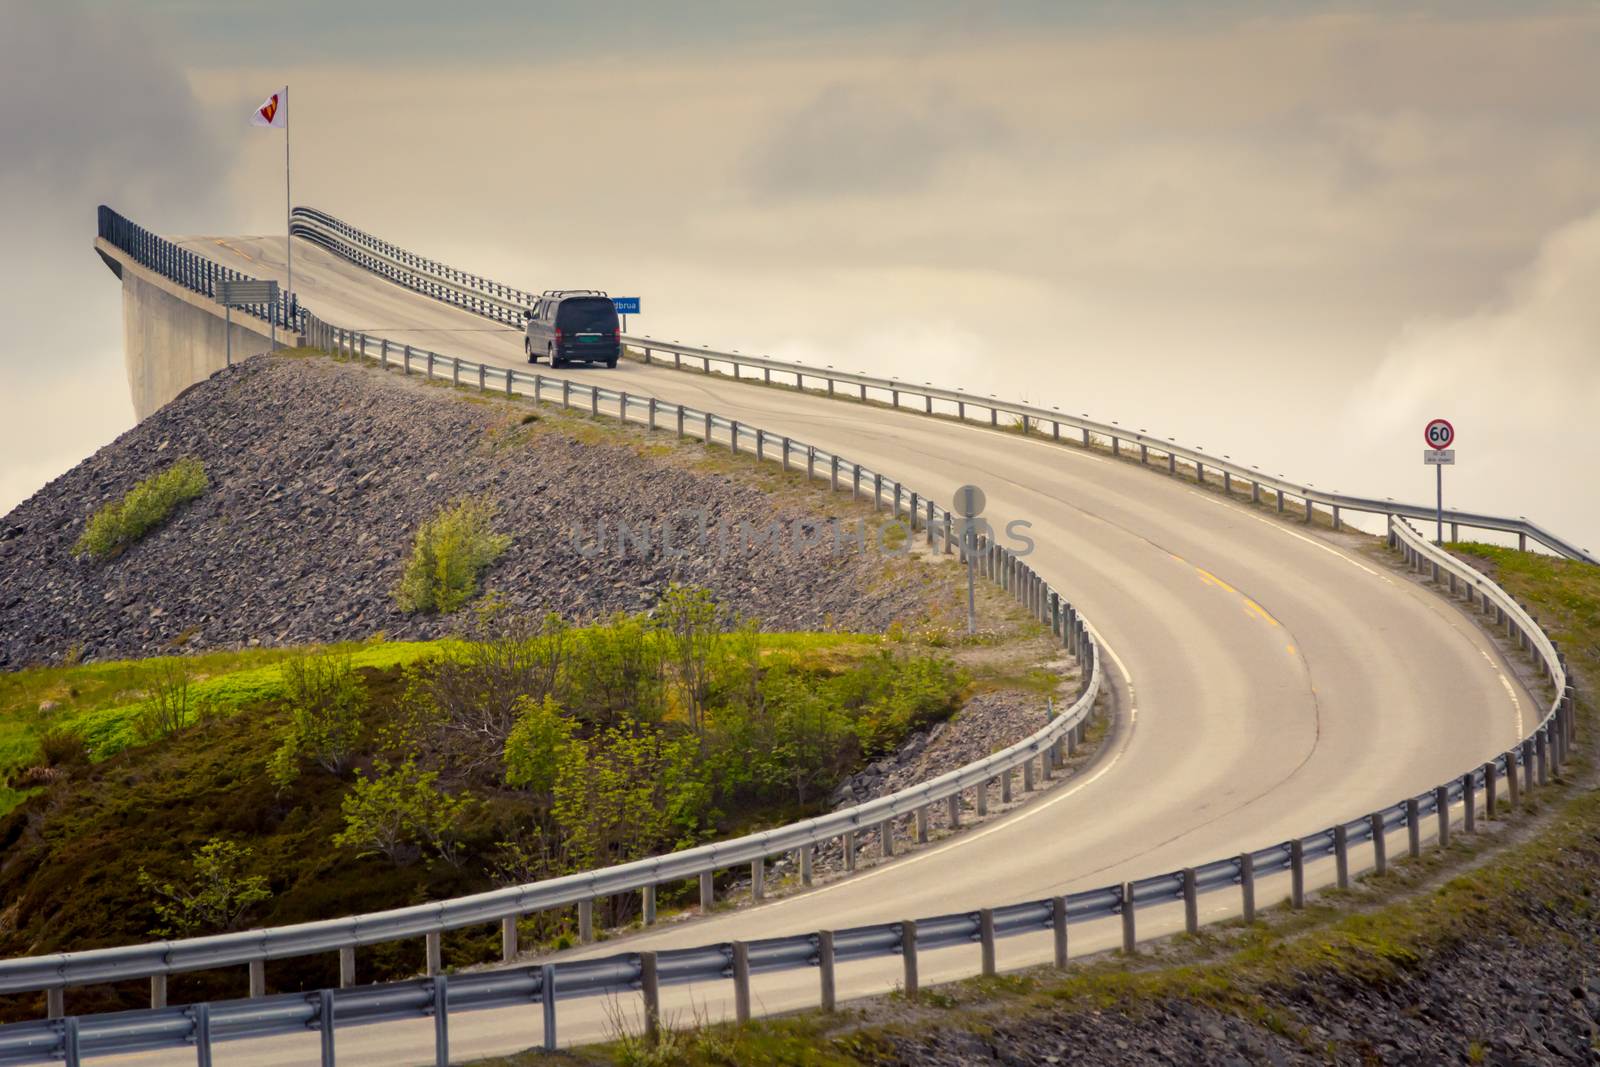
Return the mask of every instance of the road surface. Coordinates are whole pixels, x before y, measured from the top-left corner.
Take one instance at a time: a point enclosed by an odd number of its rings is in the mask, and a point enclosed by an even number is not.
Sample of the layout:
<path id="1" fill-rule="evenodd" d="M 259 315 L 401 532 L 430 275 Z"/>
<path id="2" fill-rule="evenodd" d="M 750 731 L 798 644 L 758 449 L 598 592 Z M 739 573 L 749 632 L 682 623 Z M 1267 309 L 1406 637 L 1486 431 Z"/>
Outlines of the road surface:
<path id="1" fill-rule="evenodd" d="M 1254 849 L 1386 806 L 1478 765 L 1523 737 L 1542 711 L 1489 638 L 1457 608 L 1362 551 L 1356 538 L 1301 526 L 1126 462 L 1009 433 L 626 362 L 620 366 L 541 371 L 710 410 L 844 455 L 944 500 L 961 484 L 978 483 L 988 495 L 991 521 L 1026 518 L 1038 547 L 1029 562 L 1089 617 L 1108 650 L 1120 724 L 1109 750 L 1090 773 L 999 820 L 842 881 L 757 907 L 673 925 L 587 949 L 589 954 L 767 936 L 972 909 L 1130 880 Z M 295 291 L 325 321 L 463 358 L 525 368 L 520 334 L 402 289 L 300 240 L 295 247 Z M 456 1053 L 507 1052 L 539 1041 L 538 1007 L 451 1017 Z M 340 1032 L 341 1064 L 431 1062 L 431 1023 Z M 183 238 L 183 245 L 251 275 L 282 279 L 282 238 Z M 816 1003 L 814 973 L 758 977 L 756 1002 L 770 1011 Z M 841 968 L 841 997 L 893 988 L 899 964 L 889 961 Z M 278 1040 L 226 1047 L 226 1063 L 296 1062 L 303 1044 Z M 562 1004 L 563 1040 L 601 1037 L 609 1026 L 600 1005 Z M 976 948 L 924 954 L 924 982 L 973 973 Z M 669 1013 L 720 1015 L 727 990 L 693 990 L 694 1012 L 680 989 L 665 993 Z M 1047 938 L 1002 942 L 1003 965 L 1047 960 Z M 1074 927 L 1074 952 L 1115 944 L 1115 930 Z M 1217 893 L 1201 901 L 1205 916 L 1236 910 L 1234 894 Z M 1141 920 L 1145 929 L 1181 927 L 1181 910 Z M 1263 905 L 1282 890 L 1269 879 L 1260 889 Z"/>

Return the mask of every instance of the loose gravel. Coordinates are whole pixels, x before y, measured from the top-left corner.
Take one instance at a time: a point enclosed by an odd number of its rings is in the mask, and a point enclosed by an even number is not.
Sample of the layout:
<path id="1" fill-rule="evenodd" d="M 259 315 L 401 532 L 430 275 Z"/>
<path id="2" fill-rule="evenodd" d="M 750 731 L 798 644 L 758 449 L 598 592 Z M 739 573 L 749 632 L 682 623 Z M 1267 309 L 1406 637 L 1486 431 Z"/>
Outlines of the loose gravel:
<path id="1" fill-rule="evenodd" d="M 723 528 L 826 521 L 829 495 L 773 497 L 749 482 L 659 455 L 650 447 L 567 420 L 522 425 L 529 406 L 473 398 L 395 374 L 329 360 L 260 356 L 197 385 L 0 519 L 0 670 L 61 661 L 65 658 L 104 659 L 248 645 L 282 645 L 360 639 L 381 633 L 392 639 L 431 638 L 460 629 L 460 619 L 404 614 L 392 596 L 418 525 L 458 496 L 487 494 L 498 504 L 497 528 L 511 537 L 510 547 L 486 575 L 485 588 L 522 612 L 556 611 L 578 620 L 649 609 L 670 582 L 700 585 L 771 629 L 881 629 L 898 620 L 910 626 L 925 615 L 927 579 L 871 553 L 767 543 L 719 554 L 695 549 L 671 559 L 655 544 L 648 553 L 593 552 L 603 523 L 614 546 L 617 525 L 674 522 L 680 544 L 688 538 L 684 508 L 699 508 Z M 202 459 L 212 488 L 119 557 L 100 565 L 73 557 L 73 545 L 93 511 L 184 455 Z"/>

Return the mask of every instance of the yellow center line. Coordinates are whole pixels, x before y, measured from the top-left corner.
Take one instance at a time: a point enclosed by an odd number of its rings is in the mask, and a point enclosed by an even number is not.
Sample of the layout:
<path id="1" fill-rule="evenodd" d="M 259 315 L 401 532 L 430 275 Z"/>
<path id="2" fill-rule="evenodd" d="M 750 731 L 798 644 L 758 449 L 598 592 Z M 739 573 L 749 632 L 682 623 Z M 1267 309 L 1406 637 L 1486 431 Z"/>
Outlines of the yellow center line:
<path id="1" fill-rule="evenodd" d="M 1175 554 L 1169 553 L 1173 559 L 1195 570 L 1202 581 L 1219 588 L 1239 598 L 1247 614 L 1253 615 L 1275 627 L 1280 625 L 1279 621 L 1257 602 L 1207 570 L 1192 563 Z M 1294 647 L 1290 646 L 1291 655 Z"/>
<path id="2" fill-rule="evenodd" d="M 242 250 L 230 244 L 224 239 L 216 237 L 215 242 L 218 246 L 225 248 L 248 261 L 254 262 L 254 258 Z"/>

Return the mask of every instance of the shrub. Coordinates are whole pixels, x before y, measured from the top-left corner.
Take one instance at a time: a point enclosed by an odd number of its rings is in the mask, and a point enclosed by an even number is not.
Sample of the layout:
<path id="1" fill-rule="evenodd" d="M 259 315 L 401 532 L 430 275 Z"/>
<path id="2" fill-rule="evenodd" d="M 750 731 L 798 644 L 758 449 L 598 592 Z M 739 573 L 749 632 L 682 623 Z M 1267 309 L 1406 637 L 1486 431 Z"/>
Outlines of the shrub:
<path id="1" fill-rule="evenodd" d="M 574 727 L 551 697 L 537 702 L 526 698 L 520 703 L 521 713 L 504 746 L 505 778 L 507 784 L 527 789 L 549 805 L 560 765 L 568 747 L 573 743 Z"/>
<path id="2" fill-rule="evenodd" d="M 379 759 L 371 776 L 358 773 L 356 782 L 341 802 L 346 828 L 332 838 L 335 845 L 355 847 L 360 855 L 382 854 L 399 867 L 414 861 L 425 846 L 452 864 L 456 863 L 457 837 L 470 800 L 445 793 L 437 786 L 438 772 L 420 770 L 411 758 L 398 766 Z"/>
<path id="3" fill-rule="evenodd" d="M 948 658 L 918 656 L 898 657 L 883 651 L 833 682 L 832 687 L 843 706 L 851 712 L 864 755 L 871 759 L 893 750 L 908 733 L 948 715 L 957 707 L 968 677 Z"/>
<path id="4" fill-rule="evenodd" d="M 108 503 L 91 517 L 74 547 L 74 553 L 98 561 L 111 559 L 167 519 L 178 506 L 201 495 L 209 484 L 201 461 L 191 456 L 179 460 L 167 469 L 140 482 L 119 501 Z"/>
<path id="5" fill-rule="evenodd" d="M 707 699 L 711 684 L 712 658 L 721 630 L 720 613 L 708 590 L 674 584 L 666 591 L 657 607 L 656 622 L 666 637 L 692 731 L 700 733 L 704 731 Z"/>
<path id="6" fill-rule="evenodd" d="M 597 729 L 633 722 L 660 722 L 666 714 L 668 701 L 665 654 L 666 643 L 638 618 L 619 614 L 604 625 L 583 630 L 574 641 L 567 662 L 563 703 L 575 718 Z"/>
<path id="7" fill-rule="evenodd" d="M 697 740 L 690 734 L 670 739 L 664 732 L 648 727 L 635 734 L 617 728 L 564 747 L 556 768 L 552 810 L 565 835 L 562 848 L 576 870 L 639 858 L 673 843 L 674 833 L 692 827 L 707 798 L 696 775 Z"/>
<path id="8" fill-rule="evenodd" d="M 38 764 L 47 768 L 75 765 L 86 765 L 91 761 L 87 743 L 82 734 L 67 728 L 54 728 L 46 731 L 39 738 Z"/>
<path id="9" fill-rule="evenodd" d="M 418 530 L 412 554 L 403 573 L 396 595 L 399 606 L 405 611 L 447 614 L 456 610 L 478 593 L 478 582 L 482 573 L 509 545 L 509 537 L 495 533 L 491 527 L 495 506 L 491 500 L 464 498 L 442 510 Z"/>
<path id="10" fill-rule="evenodd" d="M 284 687 L 288 695 L 289 720 L 280 745 L 267 764 L 270 778 L 280 786 L 289 784 L 298 776 L 301 760 L 310 759 L 332 775 L 343 772 L 360 741 L 368 694 L 348 654 L 324 653 L 290 657 L 281 667 Z"/>
<path id="11" fill-rule="evenodd" d="M 136 711 L 135 730 L 142 740 L 149 742 L 171 735 L 188 724 L 190 716 L 189 671 L 186 664 L 175 658 L 156 659 L 143 673 L 146 694 Z"/>
<path id="12" fill-rule="evenodd" d="M 500 775 L 504 747 L 526 700 L 538 703 L 554 693 L 571 652 L 571 630 L 558 614 L 551 613 L 540 619 L 491 609 L 482 613 L 475 637 L 448 647 L 437 660 L 419 667 L 412 675 L 412 696 L 437 729 L 434 745 L 452 770 L 480 782 Z"/>
<path id="13" fill-rule="evenodd" d="M 187 936 L 192 934 L 222 932 L 237 929 L 252 906 L 271 897 L 266 877 L 241 873 L 252 855 L 252 849 L 218 838 L 212 838 L 191 856 L 187 878 L 181 882 L 160 882 L 140 866 L 137 875 L 138 885 L 155 897 L 154 908 L 160 923 L 152 932 L 158 936 Z"/>

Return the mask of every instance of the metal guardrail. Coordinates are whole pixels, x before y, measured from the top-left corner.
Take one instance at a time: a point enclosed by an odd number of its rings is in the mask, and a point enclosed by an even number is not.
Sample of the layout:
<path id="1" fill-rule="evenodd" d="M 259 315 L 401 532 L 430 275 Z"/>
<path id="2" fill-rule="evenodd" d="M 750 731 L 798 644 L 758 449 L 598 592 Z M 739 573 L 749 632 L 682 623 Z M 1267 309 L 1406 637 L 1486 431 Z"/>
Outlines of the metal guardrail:
<path id="1" fill-rule="evenodd" d="M 480 972 L 358 987 L 84 1017 L 55 1018 L 0 1027 L 0 1065 L 64 1060 L 75 1066 L 84 1055 L 193 1045 L 201 1064 L 209 1065 L 212 1041 L 319 1029 L 323 1064 L 333 1064 L 337 1027 L 432 1016 L 437 1063 L 448 1063 L 448 1013 L 535 1001 L 542 1005 L 544 1047 L 557 1047 L 557 1002 L 564 998 L 641 991 L 650 1026 L 659 1020 L 659 985 L 732 978 L 737 1016 L 748 1018 L 750 974 L 813 965 L 820 971 L 823 1008 L 832 1009 L 836 962 L 899 954 L 908 995 L 917 994 L 917 949 L 980 941 L 985 970 L 993 970 L 995 938 L 1051 928 L 1057 965 L 1066 965 L 1070 924 L 1120 915 L 1124 950 L 1135 950 L 1139 909 L 1182 901 L 1188 931 L 1198 930 L 1198 894 L 1238 886 L 1246 920 L 1254 918 L 1256 877 L 1289 871 L 1291 906 L 1303 906 L 1306 862 L 1333 856 L 1336 885 L 1348 885 L 1352 844 L 1369 844 L 1375 871 L 1387 869 L 1387 835 L 1404 828 L 1411 856 L 1420 855 L 1424 819 L 1434 820 L 1438 847 L 1448 847 L 1456 805 L 1467 832 L 1474 830 L 1481 795 L 1486 816 L 1495 817 L 1502 780 L 1511 805 L 1561 771 L 1575 739 L 1575 699 L 1563 657 L 1521 604 L 1487 578 L 1426 541 L 1399 516 L 1390 515 L 1388 544 L 1450 596 L 1462 595 L 1538 661 L 1556 693 L 1547 713 L 1522 743 L 1444 784 L 1354 820 L 1256 851 L 1126 883 L 1006 907 L 787 937 Z M 50 987 L 56 1016 L 63 986 L 250 961 L 253 992 L 265 958 L 339 949 L 342 976 L 353 980 L 353 945 L 423 934 L 429 938 L 429 971 L 438 972 L 438 930 L 499 919 L 514 952 L 515 924 L 504 919 L 548 904 L 539 893 L 550 882 L 378 914 L 242 934 L 0 962 L 0 992 Z M 1008 551 L 987 543 L 978 551 L 983 567 L 1087 658 L 1085 688 L 1073 710 L 1006 753 L 1026 752 L 1026 769 L 1037 756 L 1048 774 L 1060 743 L 1076 736 L 1102 674 L 1091 633 L 1041 578 Z M 803 844 L 818 822 L 855 812 L 857 818 L 823 836 L 852 836 L 868 823 L 926 809 L 926 796 L 907 807 L 882 798 L 864 819 L 861 807 L 767 833 L 786 837 L 755 835 L 722 844 L 708 862 L 751 862 L 754 887 L 767 856 Z M 508 393 L 531 383 L 534 395 L 559 388 L 564 406 L 585 397 L 593 414 L 612 401 L 624 420 L 639 397 L 560 379 L 492 369 Z M 720 429 L 734 450 L 752 431 L 731 420 L 645 397 L 649 425 L 669 411 L 681 435 L 700 426 L 709 445 Z M 377 340 L 378 355 L 367 353 L 368 339 L 310 318 L 310 344 L 387 363 L 389 342 Z M 486 390 L 491 368 L 425 351 L 426 374 L 446 367 L 457 385 L 464 369 Z M 626 889 L 606 879 L 633 864 L 554 881 L 582 884 L 590 898 Z M 795 455 L 795 442 L 754 430 L 755 453 L 776 438 L 786 469 Z M 948 514 L 928 503 L 924 528 L 931 539 L 950 530 Z M 853 493 L 872 475 L 875 502 L 882 502 L 883 477 L 851 463 Z M 659 881 L 689 876 L 685 870 L 655 866 L 649 875 Z M 827 455 L 830 485 L 839 488 L 839 457 Z M 403 346 L 401 368 L 408 371 L 418 352 Z M 819 451 L 800 444 L 811 474 Z M 945 794 L 958 816 L 960 788 Z M 893 509 L 899 517 L 902 489 L 894 484 Z M 920 512 L 913 496 L 909 516 L 913 532 Z M 700 872 L 703 899 L 710 879 Z"/>
<path id="2" fill-rule="evenodd" d="M 0 1026 L 0 1066 L 64 1060 L 74 1067 L 86 1056 L 194 1046 L 199 1064 L 209 1066 L 214 1042 L 317 1031 L 324 1067 L 333 1067 L 338 1029 L 403 1020 L 433 1018 L 435 1063 L 449 1064 L 449 1014 L 538 1003 L 541 1008 L 540 1043 L 551 1051 L 559 1046 L 558 1007 L 561 1000 L 639 994 L 647 1033 L 659 1028 L 661 986 L 730 980 L 738 1020 L 750 1018 L 752 974 L 816 968 L 822 1009 L 833 1010 L 838 963 L 900 956 L 905 994 L 919 995 L 919 951 L 978 943 L 984 973 L 995 973 L 997 939 L 1050 930 L 1056 967 L 1069 963 L 1069 931 L 1074 924 L 1120 917 L 1123 950 L 1133 952 L 1138 944 L 1137 913 L 1144 909 L 1183 903 L 1186 930 L 1197 931 L 1199 895 L 1237 888 L 1247 922 L 1255 918 L 1257 878 L 1288 872 L 1290 906 L 1303 907 L 1307 863 L 1332 857 L 1338 886 L 1350 883 L 1352 846 L 1368 846 L 1373 870 L 1381 874 L 1388 868 L 1388 835 L 1405 829 L 1409 855 L 1421 855 L 1424 821 L 1434 822 L 1437 847 L 1448 848 L 1457 806 L 1466 831 L 1473 832 L 1480 808 L 1492 820 L 1500 810 L 1499 788 L 1503 782 L 1510 806 L 1560 772 L 1574 738 L 1574 700 L 1563 657 L 1522 606 L 1487 578 L 1432 545 L 1400 519 L 1393 519 L 1388 542 L 1411 567 L 1495 621 L 1539 662 L 1557 692 L 1545 717 L 1523 743 L 1446 783 L 1380 810 L 1309 835 L 1195 867 L 1070 894 L 926 918 L 671 950 L 619 953 L 609 957 L 499 968 L 456 975 L 438 973 L 436 942 L 430 942 L 430 977 L 396 982 Z M 384 925 L 400 911 L 365 918 Z M 1014 586 L 1024 597 L 1043 583 Z"/>
<path id="3" fill-rule="evenodd" d="M 842 837 L 851 855 L 857 833 L 876 828 L 892 852 L 895 821 L 914 819 L 918 839 L 927 840 L 926 808 L 944 801 L 959 825 L 961 794 L 984 789 L 1021 768 L 1026 789 L 1033 788 L 1035 767 L 1048 779 L 1068 750 L 1080 741 L 1105 677 L 1094 639 L 1080 614 L 1015 554 L 984 533 L 975 548 L 980 572 L 1022 602 L 1080 661 L 1083 686 L 1074 703 L 1037 732 L 1000 751 L 924 783 L 851 808 L 739 838 L 556 879 L 375 914 L 224 935 L 0 961 L 0 994 L 178 973 L 337 950 L 417 936 L 436 938 L 445 930 L 500 920 L 506 959 L 516 955 L 514 918 L 533 912 L 577 905 L 586 913 L 596 898 L 643 890 L 652 904 L 655 885 L 699 878 L 702 907 L 712 904 L 712 873 L 748 864 L 759 886 L 767 857 L 796 851 L 806 872 L 816 844 Z M 869 468 L 813 446 L 698 409 L 575 382 L 477 364 L 331 327 L 310 315 L 307 324 L 308 344 L 399 369 L 496 389 L 664 429 L 669 421 L 680 435 L 718 442 L 819 478 L 890 511 L 912 537 L 923 534 L 929 543 L 951 554 L 959 548 L 958 523 L 948 510 Z"/>
<path id="4" fill-rule="evenodd" d="M 226 281 L 252 281 L 256 279 L 192 252 L 135 224 L 107 206 L 100 205 L 97 212 L 98 236 L 131 256 L 136 262 L 199 294 L 215 299 L 218 283 Z M 257 304 L 233 305 L 238 309 L 293 333 L 303 333 L 306 312 L 296 300 L 292 306 L 283 304 Z"/>
<path id="5" fill-rule="evenodd" d="M 1176 474 L 1180 461 L 1201 481 L 1210 473 L 1220 479 L 1226 492 L 1237 479 L 1249 487 L 1253 502 L 1259 502 L 1262 490 L 1275 495 L 1278 512 L 1284 512 L 1286 498 L 1298 499 L 1309 524 L 1318 505 L 1327 509 L 1337 529 L 1343 510 L 1432 521 L 1436 507 L 1324 491 L 1160 437 L 1044 407 L 978 396 L 961 391 L 812 366 L 632 334 L 623 343 L 644 353 L 644 362 L 654 364 L 657 352 L 673 356 L 672 366 L 683 370 L 685 358 L 697 362 L 705 374 L 725 366 L 739 379 L 744 369 L 759 371 L 763 382 L 773 384 L 773 374 L 794 376 L 794 387 L 840 396 L 847 386 L 859 401 L 882 401 L 895 409 L 967 420 L 968 408 L 987 413 L 989 424 L 998 426 L 1002 416 L 1024 431 L 1063 440 L 1062 427 L 1075 431 L 1081 445 L 1105 444 L 1115 453 L 1137 448 L 1142 461 L 1166 459 L 1169 473 Z M 523 312 L 537 296 L 464 271 L 438 266 L 314 208 L 295 208 L 294 232 L 355 264 L 403 286 L 503 324 L 521 328 Z M 1564 557 L 1597 563 L 1596 555 L 1527 520 L 1452 509 L 1442 512 L 1455 540 L 1459 526 L 1515 534 L 1524 550 L 1529 539 Z"/>
<path id="6" fill-rule="evenodd" d="M 539 296 L 426 259 L 359 230 L 316 209 L 300 207 L 291 212 L 290 234 L 311 242 L 387 280 L 440 301 L 519 330 L 524 326 L 523 312 L 532 306 Z"/>

